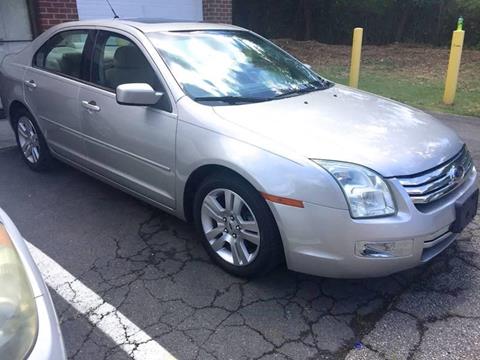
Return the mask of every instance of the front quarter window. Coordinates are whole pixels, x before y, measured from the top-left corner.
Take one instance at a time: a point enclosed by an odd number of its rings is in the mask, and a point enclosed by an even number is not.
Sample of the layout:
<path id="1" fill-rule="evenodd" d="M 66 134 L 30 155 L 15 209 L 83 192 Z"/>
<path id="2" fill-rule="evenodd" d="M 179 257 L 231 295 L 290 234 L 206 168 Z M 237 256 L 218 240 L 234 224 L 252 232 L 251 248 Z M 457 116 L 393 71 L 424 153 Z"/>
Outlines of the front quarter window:
<path id="1" fill-rule="evenodd" d="M 283 52 L 271 43 L 247 31 L 203 30 L 201 31 L 188 31 L 149 33 L 149 37 L 167 64 L 172 73 L 187 95 L 196 100 L 210 101 L 221 100 L 225 102 L 232 102 L 236 99 L 242 99 L 246 102 L 269 100 L 286 94 L 291 95 L 299 93 L 324 89 L 332 84 L 324 80 L 297 60 Z"/>

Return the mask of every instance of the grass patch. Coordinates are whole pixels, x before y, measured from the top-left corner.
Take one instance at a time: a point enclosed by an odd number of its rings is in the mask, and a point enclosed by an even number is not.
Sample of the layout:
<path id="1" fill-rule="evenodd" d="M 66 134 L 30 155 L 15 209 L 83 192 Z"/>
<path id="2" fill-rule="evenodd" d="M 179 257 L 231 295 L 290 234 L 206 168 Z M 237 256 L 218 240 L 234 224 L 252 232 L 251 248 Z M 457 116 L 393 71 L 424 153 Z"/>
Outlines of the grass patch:
<path id="1" fill-rule="evenodd" d="M 363 51 L 359 88 L 377 94 L 426 110 L 480 117 L 480 50 L 464 50 L 455 104 L 451 106 L 443 104 L 444 80 L 448 61 L 449 49 L 396 44 L 388 46 L 364 46 Z M 317 72 L 334 81 L 341 84 L 348 84 L 350 54 L 350 47 L 346 46 L 322 44 L 314 41 L 302 42 L 290 40 L 277 40 L 277 43 L 303 61 L 312 65 Z"/>
<path id="2" fill-rule="evenodd" d="M 480 87 L 476 89 L 471 87 L 460 87 L 457 92 L 455 104 L 451 106 L 443 104 L 442 100 L 444 89 L 444 82 L 432 79 L 419 79 L 414 76 L 410 77 L 406 77 L 398 74 L 392 69 L 385 69 L 379 68 L 374 71 L 370 70 L 362 71 L 358 88 L 387 97 L 404 103 L 409 105 L 427 110 L 471 116 L 480 116 Z M 327 78 L 341 84 L 348 84 L 348 74 L 337 67 L 330 67 L 316 70 Z M 476 80 L 480 85 L 480 77 Z"/>

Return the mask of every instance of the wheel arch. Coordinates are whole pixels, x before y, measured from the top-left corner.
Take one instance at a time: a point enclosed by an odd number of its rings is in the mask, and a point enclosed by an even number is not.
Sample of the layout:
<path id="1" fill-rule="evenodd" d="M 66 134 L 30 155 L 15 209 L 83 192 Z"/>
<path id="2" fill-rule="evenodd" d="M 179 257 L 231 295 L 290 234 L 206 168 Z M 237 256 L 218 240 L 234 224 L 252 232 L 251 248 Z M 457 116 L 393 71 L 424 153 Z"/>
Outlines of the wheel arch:
<path id="1" fill-rule="evenodd" d="M 18 100 L 14 100 L 10 103 L 9 107 L 8 112 L 10 124 L 13 130 L 14 126 L 14 119 L 19 110 L 25 110 L 27 111 L 33 116 L 32 112 L 30 110 L 27 105 L 22 102 Z"/>
<path id="2" fill-rule="evenodd" d="M 15 129 L 14 119 L 15 115 L 18 111 L 22 109 L 27 111 L 33 119 L 40 130 L 45 139 L 46 139 L 47 135 L 46 132 L 41 123 L 34 114 L 34 113 L 26 103 L 17 99 L 15 99 L 9 104 L 8 111 L 9 121 L 13 131 L 17 131 Z"/>
<path id="3" fill-rule="evenodd" d="M 183 214 L 186 221 L 193 222 L 194 216 L 194 200 L 195 194 L 199 186 L 205 179 L 214 174 L 229 174 L 244 181 L 261 194 L 263 186 L 247 173 L 245 175 L 233 169 L 226 164 L 206 164 L 198 167 L 191 173 L 186 182 L 183 192 Z M 276 216 L 267 200 L 264 199 L 268 211 L 272 217 L 274 226 L 280 243 L 280 250 L 281 262 L 286 261 L 285 245 L 283 233 L 279 230 L 279 224 Z"/>
<path id="4" fill-rule="evenodd" d="M 189 222 L 193 221 L 193 202 L 196 191 L 201 183 L 208 177 L 214 174 L 221 173 L 229 173 L 234 176 L 238 177 L 250 184 L 254 188 L 258 190 L 258 187 L 250 180 L 238 172 L 225 165 L 213 164 L 207 164 L 201 166 L 197 168 L 191 173 L 186 182 L 183 192 L 183 210 L 185 219 Z"/>

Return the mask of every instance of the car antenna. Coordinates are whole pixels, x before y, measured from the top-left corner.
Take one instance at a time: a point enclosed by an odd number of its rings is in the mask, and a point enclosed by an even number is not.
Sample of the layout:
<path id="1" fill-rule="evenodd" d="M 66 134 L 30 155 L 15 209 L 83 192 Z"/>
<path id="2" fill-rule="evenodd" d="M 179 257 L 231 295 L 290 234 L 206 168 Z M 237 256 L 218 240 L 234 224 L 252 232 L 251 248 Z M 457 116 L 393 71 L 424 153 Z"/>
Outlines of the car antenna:
<path id="1" fill-rule="evenodd" d="M 115 11 L 109 0 L 106 0 L 106 1 L 109 6 L 111 10 L 114 15 L 114 19 L 119 19 L 119 17 Z"/>

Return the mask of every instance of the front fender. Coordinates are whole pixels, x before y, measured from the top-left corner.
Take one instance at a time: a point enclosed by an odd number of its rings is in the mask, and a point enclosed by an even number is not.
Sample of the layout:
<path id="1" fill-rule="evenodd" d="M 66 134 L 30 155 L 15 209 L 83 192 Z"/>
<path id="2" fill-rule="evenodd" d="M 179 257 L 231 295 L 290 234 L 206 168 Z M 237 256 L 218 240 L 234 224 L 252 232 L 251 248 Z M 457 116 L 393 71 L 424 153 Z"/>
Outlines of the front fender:
<path id="1" fill-rule="evenodd" d="M 194 124 L 180 120 L 177 128 L 176 161 L 177 184 L 176 192 L 179 216 L 184 217 L 183 201 L 186 184 L 191 174 L 197 169 L 206 165 L 217 165 L 225 167 L 239 174 L 248 181 L 259 191 L 274 195 L 303 201 L 334 208 L 348 209 L 343 193 L 331 175 L 308 159 L 304 161 L 295 161 L 271 152 L 258 146 Z"/>

